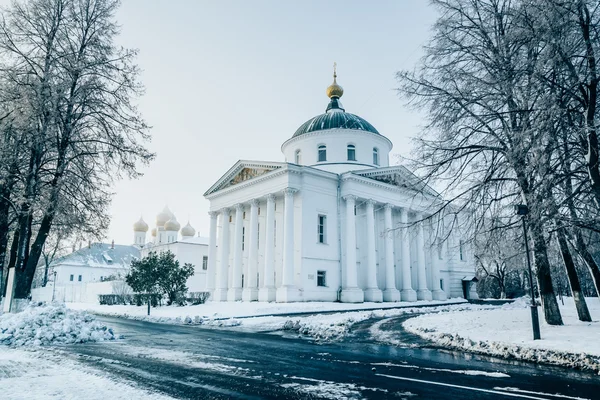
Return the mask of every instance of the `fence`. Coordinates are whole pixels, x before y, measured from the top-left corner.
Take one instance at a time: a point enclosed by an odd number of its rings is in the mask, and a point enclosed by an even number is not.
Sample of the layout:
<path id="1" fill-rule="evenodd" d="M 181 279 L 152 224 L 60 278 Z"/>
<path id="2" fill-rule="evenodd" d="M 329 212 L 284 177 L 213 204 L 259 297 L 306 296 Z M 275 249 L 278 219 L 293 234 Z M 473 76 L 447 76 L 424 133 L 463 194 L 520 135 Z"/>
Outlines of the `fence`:
<path id="1" fill-rule="evenodd" d="M 32 289 L 32 301 L 44 301 L 48 302 L 52 301 L 54 291 L 54 300 L 60 302 L 77 302 L 98 304 L 98 294 L 113 294 L 113 283 L 120 281 L 109 281 L 105 282 L 76 283 L 63 285 L 57 285 L 55 288 L 51 282 L 45 287 Z"/>

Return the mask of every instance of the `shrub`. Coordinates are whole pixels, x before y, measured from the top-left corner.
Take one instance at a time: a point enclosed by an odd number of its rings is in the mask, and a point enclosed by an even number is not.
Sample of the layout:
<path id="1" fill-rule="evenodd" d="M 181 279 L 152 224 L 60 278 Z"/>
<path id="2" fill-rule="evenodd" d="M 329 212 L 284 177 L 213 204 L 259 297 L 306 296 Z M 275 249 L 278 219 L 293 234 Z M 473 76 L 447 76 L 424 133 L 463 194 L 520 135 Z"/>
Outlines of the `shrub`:
<path id="1" fill-rule="evenodd" d="M 189 292 L 187 295 L 185 300 L 190 304 L 195 305 L 203 304 L 207 301 L 210 296 L 210 292 Z"/>

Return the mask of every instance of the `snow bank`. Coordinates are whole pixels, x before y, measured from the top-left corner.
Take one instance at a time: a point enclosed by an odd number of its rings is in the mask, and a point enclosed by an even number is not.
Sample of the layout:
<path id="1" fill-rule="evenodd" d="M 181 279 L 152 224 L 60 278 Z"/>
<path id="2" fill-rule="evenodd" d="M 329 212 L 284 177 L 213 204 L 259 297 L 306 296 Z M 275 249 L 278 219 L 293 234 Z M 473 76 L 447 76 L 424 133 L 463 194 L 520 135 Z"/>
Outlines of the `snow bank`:
<path id="1" fill-rule="evenodd" d="M 453 311 L 448 313 L 428 314 L 409 319 L 402 324 L 406 330 L 445 347 L 466 350 L 477 353 L 536 362 L 552 364 L 600 372 L 600 323 L 597 318 L 593 323 L 579 322 L 572 298 L 565 298 L 565 306 L 559 302 L 565 326 L 551 326 L 545 323 L 543 313 L 540 309 L 541 340 L 532 340 L 531 320 L 528 299 L 521 299 L 511 304 L 492 310 Z M 600 318 L 600 303 L 597 298 L 590 298 L 587 303 L 593 317 Z"/>
<path id="2" fill-rule="evenodd" d="M 63 305 L 56 304 L 48 305 L 38 305 L 32 304 L 23 311 L 19 313 L 0 315 L 0 344 L 16 346 L 36 346 L 59 343 L 63 344 L 80 343 L 91 341 L 111 340 L 115 337 L 112 330 L 94 320 L 93 316 L 85 312 L 69 310 Z"/>

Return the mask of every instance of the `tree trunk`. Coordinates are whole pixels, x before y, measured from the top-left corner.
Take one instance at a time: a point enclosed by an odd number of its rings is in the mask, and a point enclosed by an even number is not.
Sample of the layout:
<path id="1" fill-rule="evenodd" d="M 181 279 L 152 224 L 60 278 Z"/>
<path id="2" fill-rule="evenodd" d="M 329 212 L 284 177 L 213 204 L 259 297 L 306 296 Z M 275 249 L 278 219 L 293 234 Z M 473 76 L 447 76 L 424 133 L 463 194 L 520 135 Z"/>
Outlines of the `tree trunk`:
<path id="1" fill-rule="evenodd" d="M 600 300 L 600 268 L 596 262 L 592 255 L 589 251 L 582 234 L 579 228 L 575 228 L 576 248 L 578 252 L 587 265 L 591 275 L 597 294 L 597 295 Z"/>
<path id="2" fill-rule="evenodd" d="M 588 322 L 592 321 L 584 296 L 582 292 L 580 283 L 572 256 L 569 250 L 564 230 L 562 227 L 557 229 L 556 235 L 559 247 L 564 263 L 578 315 L 580 321 Z"/>
<path id="3" fill-rule="evenodd" d="M 31 291 L 31 287 L 35 273 L 36 268 L 40 258 L 46 238 L 47 238 L 51 228 L 53 216 L 45 215 L 40 225 L 39 229 L 27 260 L 27 263 L 20 276 L 16 290 L 15 295 L 16 298 L 27 298 Z"/>
<path id="4" fill-rule="evenodd" d="M 529 218 L 529 228 L 533 245 L 534 257 L 538 286 L 546 322 L 550 325 L 563 325 L 563 323 L 557 300 L 554 293 L 547 251 L 547 245 L 543 233 L 542 223 L 534 218 Z"/>

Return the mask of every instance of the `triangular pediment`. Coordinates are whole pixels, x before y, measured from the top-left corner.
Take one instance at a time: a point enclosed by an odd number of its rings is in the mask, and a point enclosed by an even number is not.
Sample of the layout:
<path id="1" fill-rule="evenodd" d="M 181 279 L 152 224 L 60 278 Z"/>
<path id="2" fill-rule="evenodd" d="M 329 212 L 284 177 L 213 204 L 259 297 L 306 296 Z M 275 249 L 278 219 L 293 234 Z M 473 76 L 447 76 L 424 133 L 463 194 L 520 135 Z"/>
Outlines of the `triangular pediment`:
<path id="1" fill-rule="evenodd" d="M 399 165 L 390 167 L 366 169 L 366 170 L 354 171 L 351 173 L 381 182 L 399 187 L 426 193 L 431 196 L 439 197 L 440 195 L 433 189 L 404 166 Z"/>
<path id="2" fill-rule="evenodd" d="M 211 194 L 253 179 L 284 167 L 287 163 L 273 162 L 248 161 L 240 160 L 221 177 L 204 195 L 206 196 Z"/>

